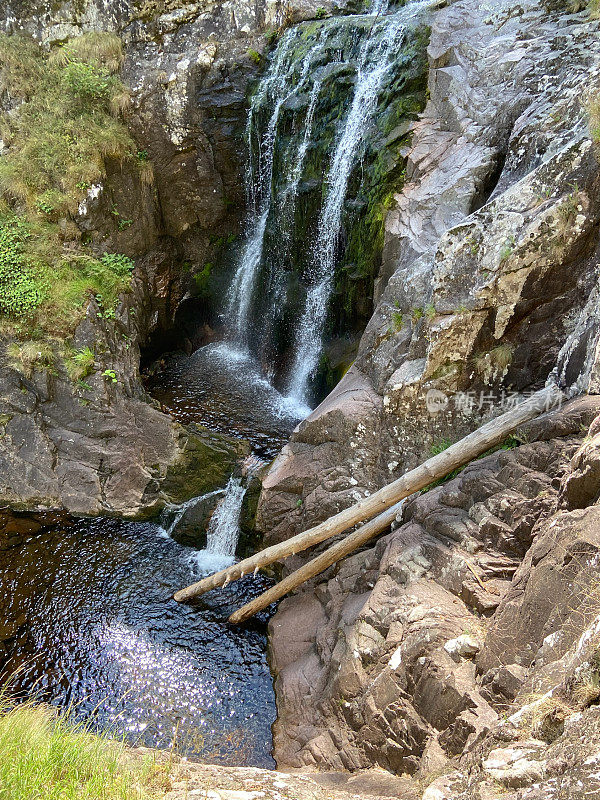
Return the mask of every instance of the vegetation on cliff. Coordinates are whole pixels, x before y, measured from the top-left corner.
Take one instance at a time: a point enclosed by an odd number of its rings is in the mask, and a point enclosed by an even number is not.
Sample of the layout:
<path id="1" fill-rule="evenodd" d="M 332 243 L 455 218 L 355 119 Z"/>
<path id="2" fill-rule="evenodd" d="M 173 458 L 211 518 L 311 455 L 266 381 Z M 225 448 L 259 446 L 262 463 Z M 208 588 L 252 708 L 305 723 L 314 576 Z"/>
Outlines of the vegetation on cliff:
<path id="1" fill-rule="evenodd" d="M 32 40 L 18 35 L 0 35 L 0 91 L 3 99 L 0 126 L 0 309 L 3 331 L 27 340 L 68 337 L 84 314 L 88 300 L 93 295 L 110 316 L 120 293 L 128 286 L 133 262 L 120 254 L 100 254 L 84 241 L 75 219 L 92 192 L 97 193 L 106 176 L 106 159 L 136 161 L 142 173 L 150 167 L 144 159 L 137 158 L 136 147 L 121 116 L 128 104 L 128 92 L 117 76 L 123 57 L 120 39 L 110 33 L 88 33 L 48 52 Z"/>

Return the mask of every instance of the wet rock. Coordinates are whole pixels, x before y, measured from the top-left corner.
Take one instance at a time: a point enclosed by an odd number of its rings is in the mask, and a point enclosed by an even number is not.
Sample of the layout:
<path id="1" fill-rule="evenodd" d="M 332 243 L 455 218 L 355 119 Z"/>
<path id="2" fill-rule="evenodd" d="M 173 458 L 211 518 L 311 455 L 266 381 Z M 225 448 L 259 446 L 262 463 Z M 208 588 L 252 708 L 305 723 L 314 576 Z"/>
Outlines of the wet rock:
<path id="1" fill-rule="evenodd" d="M 26 614 L 22 613 L 13 618 L 5 620 L 0 624 L 0 641 L 4 642 L 14 638 L 27 622 L 27 618 Z"/>
<path id="2" fill-rule="evenodd" d="M 161 515 L 161 522 L 171 538 L 182 544 L 202 549 L 206 547 L 208 526 L 211 518 L 222 494 L 218 492 L 213 492 L 198 498 L 194 498 L 181 506 L 173 506 L 165 508 Z"/>
<path id="3" fill-rule="evenodd" d="M 258 510 L 264 531 L 279 540 L 298 532 L 413 467 L 441 443 L 456 440 L 478 426 L 491 413 L 498 413 L 503 397 L 539 386 L 553 369 L 562 346 L 589 312 L 582 312 L 596 281 L 593 252 L 597 244 L 597 169 L 594 150 L 578 98 L 600 65 L 594 22 L 528 1 L 518 16 L 502 5 L 489 12 L 467 0 L 463 0 L 435 13 L 430 40 L 430 102 L 416 126 L 408 159 L 407 181 L 387 216 L 385 245 L 376 310 L 364 333 L 354 366 L 332 393 L 294 433 L 283 462 L 274 463 Z M 438 521 L 448 536 L 460 536 L 461 519 L 447 514 Z M 425 405 L 428 391 L 442 392 L 448 403 L 433 414 Z M 574 384 L 579 368 L 571 358 L 569 369 L 559 369 L 562 383 Z M 483 613 L 491 614 L 495 607 L 474 585 L 473 594 Z M 302 500 L 302 514 L 292 513 L 292 501 Z M 497 524 L 494 536 L 514 535 Z M 591 339 L 585 352 L 596 353 Z M 402 318 L 399 331 L 393 321 Z"/>

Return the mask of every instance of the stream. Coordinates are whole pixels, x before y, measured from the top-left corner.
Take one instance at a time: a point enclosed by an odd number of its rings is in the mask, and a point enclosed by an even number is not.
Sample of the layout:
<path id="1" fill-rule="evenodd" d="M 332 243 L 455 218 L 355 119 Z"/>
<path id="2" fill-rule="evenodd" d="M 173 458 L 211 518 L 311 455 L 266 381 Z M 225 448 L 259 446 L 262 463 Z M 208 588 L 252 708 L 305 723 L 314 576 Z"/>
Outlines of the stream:
<path id="1" fill-rule="evenodd" d="M 250 441 L 254 460 L 263 464 L 274 457 L 319 397 L 313 386 L 320 366 L 338 266 L 344 253 L 344 225 L 351 227 L 355 218 L 346 214 L 357 191 L 357 167 L 365 164 L 368 136 L 387 107 L 382 94 L 410 67 L 408 44 L 426 1 L 399 8 L 384 0 L 375 0 L 369 12 L 292 26 L 281 38 L 250 101 L 246 133 L 248 210 L 244 238 L 221 311 L 226 340 L 204 346 L 191 355 L 171 354 L 147 381 L 147 389 L 176 420 Z M 72 520 L 29 537 L 17 547 L 0 552 L 0 582 L 6 618 L 21 619 L 19 634 L 12 641 L 4 676 L 17 670 L 12 687 L 20 696 L 40 698 L 128 742 L 167 749 L 215 763 L 273 767 L 271 726 L 277 713 L 266 653 L 266 613 L 244 627 L 232 629 L 225 623 L 230 613 L 266 589 L 269 579 L 253 575 L 204 597 L 194 605 L 177 605 L 172 593 L 234 560 L 245 484 L 237 474 L 209 495 L 220 499 L 207 529 L 207 548 L 199 550 L 176 543 L 168 533 L 195 500 L 169 511 L 168 519 L 137 523 L 108 519 Z"/>

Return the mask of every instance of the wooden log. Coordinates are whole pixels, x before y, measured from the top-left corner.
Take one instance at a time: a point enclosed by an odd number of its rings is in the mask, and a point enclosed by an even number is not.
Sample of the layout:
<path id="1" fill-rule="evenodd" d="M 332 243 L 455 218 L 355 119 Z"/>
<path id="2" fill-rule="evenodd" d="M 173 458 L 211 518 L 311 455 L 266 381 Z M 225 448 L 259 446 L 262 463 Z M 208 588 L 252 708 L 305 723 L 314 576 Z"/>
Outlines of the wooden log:
<path id="1" fill-rule="evenodd" d="M 381 513 L 408 496 L 462 466 L 501 442 L 518 427 L 561 402 L 563 395 L 559 388 L 554 385 L 537 392 L 525 401 L 502 415 L 492 420 L 450 447 L 371 495 L 316 526 L 283 542 L 269 547 L 256 554 L 199 581 L 175 593 L 174 598 L 179 602 L 185 602 L 210 590 L 240 578 L 263 567 L 309 548 Z"/>
<path id="2" fill-rule="evenodd" d="M 311 578 L 325 570 L 330 566 L 351 553 L 391 525 L 402 508 L 403 500 L 375 518 L 361 526 L 354 532 L 329 548 L 318 556 L 290 574 L 284 579 L 232 614 L 228 621 L 232 624 L 240 624 L 292 591 Z"/>

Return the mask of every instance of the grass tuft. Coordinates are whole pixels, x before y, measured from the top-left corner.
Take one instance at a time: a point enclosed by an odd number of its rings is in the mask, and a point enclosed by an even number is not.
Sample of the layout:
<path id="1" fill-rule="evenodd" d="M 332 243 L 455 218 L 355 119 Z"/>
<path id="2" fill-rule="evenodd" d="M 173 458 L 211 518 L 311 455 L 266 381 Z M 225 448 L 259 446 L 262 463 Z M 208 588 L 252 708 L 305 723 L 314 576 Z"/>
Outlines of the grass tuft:
<path id="1" fill-rule="evenodd" d="M 12 707 L 3 696 L 0 700 L 0 799 L 5 800 L 140 800 L 155 797 L 156 776 L 165 771 L 151 761 L 142 762 L 124 758 L 126 750 L 122 744 L 91 733 L 85 725 L 72 723 L 67 715 L 61 715 L 46 706 L 27 704 Z"/>
<path id="2" fill-rule="evenodd" d="M 38 199 L 46 193 L 54 193 L 53 211 L 76 213 L 78 204 L 85 196 L 85 188 L 105 178 L 104 158 L 108 156 L 121 159 L 135 156 L 134 142 L 118 117 L 128 106 L 128 92 L 115 73 L 123 59 L 120 40 L 112 34 L 89 33 L 68 42 L 49 56 L 34 42 L 19 35 L 0 35 L 0 83 L 9 96 L 19 98 L 22 103 L 1 115 L 0 130 L 8 151 L 0 160 L 0 192 L 9 199 L 24 204 L 30 211 L 39 208 Z"/>

